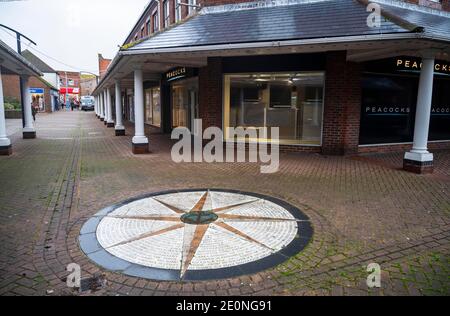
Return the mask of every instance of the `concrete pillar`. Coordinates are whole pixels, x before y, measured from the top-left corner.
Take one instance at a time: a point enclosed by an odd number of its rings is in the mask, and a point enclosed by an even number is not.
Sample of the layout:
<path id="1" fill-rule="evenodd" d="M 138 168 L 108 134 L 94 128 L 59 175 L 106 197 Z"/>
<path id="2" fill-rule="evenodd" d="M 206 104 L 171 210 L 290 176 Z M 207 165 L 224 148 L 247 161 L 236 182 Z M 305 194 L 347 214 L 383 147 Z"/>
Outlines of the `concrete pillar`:
<path id="1" fill-rule="evenodd" d="M 1 70 L 1 66 L 0 68 L 0 155 L 11 155 L 12 153 L 12 147 L 10 139 L 7 137 L 6 130 L 6 124 L 4 106 L 3 88 L 2 83 Z"/>
<path id="2" fill-rule="evenodd" d="M 24 102 L 24 113 L 25 125 L 23 129 L 23 138 L 25 139 L 29 139 L 36 138 L 36 131 L 34 127 L 32 114 L 31 99 L 31 95 L 29 89 L 29 78 L 28 76 L 24 76 L 22 77 L 23 83 L 23 97 L 22 95 Z"/>
<path id="3" fill-rule="evenodd" d="M 428 152 L 427 146 L 428 142 L 429 128 L 431 112 L 433 87 L 433 83 L 435 59 L 435 52 L 431 50 L 427 50 L 422 53 L 422 66 L 420 76 L 417 101 L 415 121 L 413 146 L 411 150 L 405 153 L 404 160 L 404 168 L 405 170 L 417 173 L 433 173 L 433 154 Z"/>
<path id="4" fill-rule="evenodd" d="M 143 78 L 143 73 L 141 69 L 136 69 L 134 72 L 134 96 L 135 100 L 134 104 L 135 108 L 135 135 L 132 140 L 132 150 L 134 154 L 142 154 L 148 152 L 148 139 L 145 135 L 144 122 L 144 101 Z"/>
<path id="5" fill-rule="evenodd" d="M 101 121 L 104 121 L 104 110 L 103 93 L 102 90 L 99 94 L 99 117 Z"/>
<path id="6" fill-rule="evenodd" d="M 96 112 L 97 114 L 97 118 L 100 118 L 100 99 L 98 94 L 96 97 L 96 102 L 97 110 L 96 108 L 97 112 Z"/>
<path id="7" fill-rule="evenodd" d="M 121 136 L 125 135 L 125 129 L 123 125 L 122 118 L 122 105 L 121 90 L 120 81 L 116 79 L 115 86 L 115 110 L 116 116 L 115 135 L 117 136 Z"/>
<path id="8" fill-rule="evenodd" d="M 114 127 L 114 122 L 112 112 L 111 92 L 111 88 L 109 86 L 106 90 L 106 95 L 107 103 L 106 101 L 107 109 L 108 109 L 107 112 L 108 113 L 107 120 L 107 127 Z"/>
<path id="9" fill-rule="evenodd" d="M 103 92 L 103 98 L 104 114 L 104 123 L 106 127 L 108 120 L 108 101 L 107 94 L 107 90 L 106 88 Z"/>
<path id="10" fill-rule="evenodd" d="M 98 95 L 96 95 L 95 98 L 95 114 L 97 118 L 98 116 Z"/>

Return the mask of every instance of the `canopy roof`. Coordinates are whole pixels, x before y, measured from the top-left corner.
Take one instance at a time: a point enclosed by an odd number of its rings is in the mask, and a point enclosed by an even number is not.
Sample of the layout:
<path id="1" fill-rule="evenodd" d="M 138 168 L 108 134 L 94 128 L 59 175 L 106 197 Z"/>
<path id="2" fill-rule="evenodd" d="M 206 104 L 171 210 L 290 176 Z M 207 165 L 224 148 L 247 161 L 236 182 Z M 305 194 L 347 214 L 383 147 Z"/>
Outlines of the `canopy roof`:
<path id="1" fill-rule="evenodd" d="M 136 66 L 141 66 L 146 71 L 156 73 L 166 71 L 172 67 L 183 65 L 197 67 L 206 65 L 207 57 L 218 56 L 239 56 L 257 54 L 276 54 L 348 50 L 348 60 L 359 61 L 383 58 L 396 55 L 417 54 L 420 49 L 436 48 L 442 52 L 441 59 L 448 55 L 450 44 L 450 14 L 440 11 L 392 0 L 375 0 L 381 7 L 381 27 L 369 27 L 367 21 L 370 13 L 367 9 L 368 0 L 274 0 L 208 7 L 203 8 L 200 12 L 184 21 L 137 42 L 123 47 L 111 63 L 105 76 L 100 83 L 99 88 L 113 78 L 125 78 Z"/>
<path id="2" fill-rule="evenodd" d="M 11 74 L 24 75 L 37 76 L 39 77 L 43 75 L 37 67 L 35 66 L 22 56 L 16 52 L 4 42 L 0 40 L 0 63 L 2 70 L 2 72 Z"/>

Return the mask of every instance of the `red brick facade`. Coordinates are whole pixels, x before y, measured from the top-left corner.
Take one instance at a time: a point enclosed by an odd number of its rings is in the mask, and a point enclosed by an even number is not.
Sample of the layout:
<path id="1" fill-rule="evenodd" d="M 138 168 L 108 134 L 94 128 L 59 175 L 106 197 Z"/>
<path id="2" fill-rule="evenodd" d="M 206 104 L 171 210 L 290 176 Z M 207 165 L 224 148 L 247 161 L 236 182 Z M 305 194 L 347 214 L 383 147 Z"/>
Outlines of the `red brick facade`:
<path id="1" fill-rule="evenodd" d="M 199 69 L 199 115 L 203 122 L 203 129 L 212 126 L 222 127 L 222 92 L 223 88 L 222 83 L 222 68 L 221 57 L 215 58 L 208 58 L 208 66 Z"/>
<path id="2" fill-rule="evenodd" d="M 99 74 L 100 78 L 103 78 L 110 63 L 111 63 L 111 59 L 107 59 L 102 56 L 102 54 L 98 54 L 98 60 L 99 70 Z"/>
<path id="3" fill-rule="evenodd" d="M 330 52 L 327 54 L 324 111 L 322 145 L 322 153 L 327 154 L 349 154 L 357 152 L 359 141 L 359 134 L 360 114 L 361 98 L 360 65 L 346 61 L 346 51 L 340 51 L 338 52 Z"/>
<path id="4" fill-rule="evenodd" d="M 5 97 L 11 97 L 16 99 L 19 101 L 21 100 L 20 89 L 19 76 L 15 75 L 11 75 L 3 74 L 2 76 L 3 88 L 3 92 Z M 44 83 L 36 77 L 29 77 L 29 88 L 44 88 L 44 95 L 45 109 L 47 113 L 52 111 L 51 107 L 51 103 L 50 88 Z"/>
<path id="5" fill-rule="evenodd" d="M 253 1 L 245 0 L 198 0 L 199 4 L 202 6 L 212 6 L 228 4 L 234 4 L 248 2 L 254 2 L 254 0 Z"/>

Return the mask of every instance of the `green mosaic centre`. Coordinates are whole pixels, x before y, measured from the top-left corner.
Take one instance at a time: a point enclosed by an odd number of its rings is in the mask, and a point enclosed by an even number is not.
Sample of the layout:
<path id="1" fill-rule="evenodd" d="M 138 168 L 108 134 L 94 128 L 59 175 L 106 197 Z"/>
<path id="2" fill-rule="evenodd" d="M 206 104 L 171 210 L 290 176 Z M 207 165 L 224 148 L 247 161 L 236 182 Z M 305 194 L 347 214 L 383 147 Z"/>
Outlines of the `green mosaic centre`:
<path id="1" fill-rule="evenodd" d="M 218 216 L 213 212 L 209 211 L 191 211 L 181 216 L 181 221 L 188 224 L 198 225 L 207 224 L 211 223 L 217 220 Z"/>

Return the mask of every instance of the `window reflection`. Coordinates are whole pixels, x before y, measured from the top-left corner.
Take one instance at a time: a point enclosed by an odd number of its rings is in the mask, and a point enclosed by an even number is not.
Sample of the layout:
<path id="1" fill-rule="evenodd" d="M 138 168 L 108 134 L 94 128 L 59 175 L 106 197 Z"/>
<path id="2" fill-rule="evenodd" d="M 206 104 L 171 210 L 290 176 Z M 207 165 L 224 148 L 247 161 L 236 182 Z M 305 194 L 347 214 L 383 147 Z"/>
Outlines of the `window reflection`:
<path id="1" fill-rule="evenodd" d="M 149 124 L 160 127 L 161 121 L 160 98 L 160 87 L 153 87 L 155 88 L 145 89 L 145 113 L 146 123 Z"/>
<path id="2" fill-rule="evenodd" d="M 260 73 L 256 74 L 247 74 L 225 75 L 225 126 L 234 127 L 279 127 L 280 143 L 287 143 L 320 145 L 321 141 L 323 101 L 323 91 L 324 77 L 323 73 Z"/>

